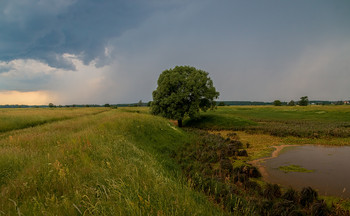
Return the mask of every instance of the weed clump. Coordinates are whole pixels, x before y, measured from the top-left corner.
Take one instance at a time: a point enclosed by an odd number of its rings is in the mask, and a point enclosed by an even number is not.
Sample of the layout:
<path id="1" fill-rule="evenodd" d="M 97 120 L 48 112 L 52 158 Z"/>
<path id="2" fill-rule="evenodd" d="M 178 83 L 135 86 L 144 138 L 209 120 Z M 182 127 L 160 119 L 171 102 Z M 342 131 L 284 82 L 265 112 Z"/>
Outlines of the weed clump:
<path id="1" fill-rule="evenodd" d="M 238 151 L 238 156 L 242 156 L 247 157 L 248 155 L 247 151 L 245 150 L 242 150 Z"/>
<path id="2" fill-rule="evenodd" d="M 295 190 L 292 188 L 290 188 L 283 194 L 282 198 L 288 201 L 290 201 L 296 203 L 298 202 L 299 198 L 299 193 Z"/>
<path id="3" fill-rule="evenodd" d="M 306 206 L 310 206 L 308 205 L 312 204 L 316 199 L 317 201 L 318 195 L 317 191 L 316 191 L 310 187 L 306 187 L 302 189 L 300 195 L 300 204 L 305 207 Z"/>
<path id="4" fill-rule="evenodd" d="M 268 199 L 270 200 L 273 199 L 281 197 L 281 191 L 280 187 L 276 184 L 270 184 L 268 183 L 265 188 L 263 192 L 263 196 Z"/>
<path id="5" fill-rule="evenodd" d="M 233 168 L 232 162 L 229 159 L 225 158 L 226 159 L 222 159 L 220 162 L 220 166 L 223 171 L 228 175 L 232 174 Z"/>
<path id="6" fill-rule="evenodd" d="M 319 200 L 321 201 L 316 201 L 316 202 L 312 204 L 311 209 L 312 216 L 313 215 L 322 216 L 326 216 L 330 214 L 331 212 L 329 208 L 325 202 L 324 200 Z"/>

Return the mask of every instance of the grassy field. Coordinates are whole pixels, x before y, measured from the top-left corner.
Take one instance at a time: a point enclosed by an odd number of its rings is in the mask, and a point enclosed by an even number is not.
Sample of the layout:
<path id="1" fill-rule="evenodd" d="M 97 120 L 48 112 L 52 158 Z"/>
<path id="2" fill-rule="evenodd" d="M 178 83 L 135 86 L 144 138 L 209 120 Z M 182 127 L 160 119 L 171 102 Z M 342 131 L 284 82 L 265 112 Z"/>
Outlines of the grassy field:
<path id="1" fill-rule="evenodd" d="M 342 105 L 344 106 L 313 106 L 303 107 L 297 106 L 293 107 L 281 106 L 283 107 L 267 106 L 219 107 L 218 109 L 204 113 L 200 119 L 194 120 L 186 119 L 185 126 L 211 130 L 239 130 L 254 134 L 268 134 L 277 137 L 285 137 L 284 142 L 305 144 L 306 143 L 313 143 L 343 145 L 350 145 L 350 106 Z"/>
<path id="2" fill-rule="evenodd" d="M 302 197 L 298 192 L 285 191 L 254 178 L 258 176 L 247 161 L 271 155 L 274 146 L 285 144 L 300 144 L 309 143 L 343 145 L 349 145 L 350 106 L 319 106 L 299 107 L 245 106 L 243 107 L 222 107 L 202 114 L 202 118 L 195 120 L 186 120 L 184 129 L 176 127 L 169 120 L 150 115 L 148 108 L 66 108 L 0 109 L 0 215 L 178 215 L 226 215 L 230 214 L 241 215 L 271 214 L 275 209 L 287 209 L 285 201 L 290 194 Z M 297 203 L 290 209 L 309 213 L 313 211 L 312 206 L 324 206 L 320 200 L 308 206 Z M 349 204 L 343 200 L 333 199 L 340 203 Z M 210 130 L 214 135 L 208 134 L 205 130 Z M 202 131 L 195 128 L 207 129 Z"/>
<path id="3" fill-rule="evenodd" d="M 13 130 L 17 129 L 21 129 L 51 122 L 62 120 L 69 119 L 86 115 L 97 114 L 103 112 L 107 110 L 106 108 L 86 108 L 82 109 L 68 108 L 50 108 L 52 109 L 44 108 L 37 108 L 33 109 L 23 108 L 14 108 L 10 109 L 0 109 L 0 132 L 4 132 Z"/>
<path id="4" fill-rule="evenodd" d="M 143 114 L 138 110 L 110 110 L 94 115 L 87 115 L 101 110 L 82 109 L 78 108 L 66 113 L 75 113 L 76 118 L 44 124 L 20 130 L 14 130 L 1 133 L 0 146 L 0 215 L 174 215 L 219 215 L 224 214 L 221 209 L 208 201 L 204 195 L 191 189 L 186 179 L 182 177 L 181 170 L 170 156 L 182 145 L 190 141 L 184 132 L 169 124 L 167 120 L 147 114 Z M 54 119 L 61 119 L 61 111 L 57 108 L 55 116 L 48 108 L 49 118 Z M 28 113 L 40 115 L 43 110 L 37 109 L 26 109 Z M 24 110 L 4 110 L 8 117 Z M 13 121 L 19 121 L 17 116 Z"/>

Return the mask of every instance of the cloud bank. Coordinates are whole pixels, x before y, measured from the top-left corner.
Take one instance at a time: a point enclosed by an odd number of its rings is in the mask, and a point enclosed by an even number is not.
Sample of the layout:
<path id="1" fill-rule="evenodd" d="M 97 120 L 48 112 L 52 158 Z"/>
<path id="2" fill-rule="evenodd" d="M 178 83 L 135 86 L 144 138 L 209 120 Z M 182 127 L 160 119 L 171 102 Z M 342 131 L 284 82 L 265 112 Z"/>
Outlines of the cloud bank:
<path id="1" fill-rule="evenodd" d="M 269 101 L 277 99 L 289 101 L 307 95 L 312 99 L 335 100 L 350 99 L 350 86 L 346 83 L 350 78 L 350 68 L 348 60 L 350 56 L 350 3 L 346 1 L 263 1 L 215 1 L 209 0 L 177 1 L 169 0 L 135 1 L 52 0 L 48 1 L 34 0 L 9 0 L 0 2 L 0 92 L 44 92 L 48 95 L 47 99 L 57 104 L 77 103 L 126 103 L 151 100 L 151 93 L 155 89 L 158 76 L 164 70 L 179 65 L 191 65 L 209 72 L 215 86 L 221 93 L 220 100 L 250 100 Z M 0 105 L 6 102 L 5 97 L 0 95 Z"/>

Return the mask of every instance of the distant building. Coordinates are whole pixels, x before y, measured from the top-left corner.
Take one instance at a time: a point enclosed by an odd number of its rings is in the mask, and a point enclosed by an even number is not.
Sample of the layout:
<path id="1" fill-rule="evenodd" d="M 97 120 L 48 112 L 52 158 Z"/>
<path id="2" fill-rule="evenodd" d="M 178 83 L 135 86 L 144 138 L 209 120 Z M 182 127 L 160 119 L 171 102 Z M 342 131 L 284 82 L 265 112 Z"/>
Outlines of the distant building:
<path id="1" fill-rule="evenodd" d="M 344 101 L 344 104 L 348 105 L 349 103 L 350 105 L 350 101 Z"/>

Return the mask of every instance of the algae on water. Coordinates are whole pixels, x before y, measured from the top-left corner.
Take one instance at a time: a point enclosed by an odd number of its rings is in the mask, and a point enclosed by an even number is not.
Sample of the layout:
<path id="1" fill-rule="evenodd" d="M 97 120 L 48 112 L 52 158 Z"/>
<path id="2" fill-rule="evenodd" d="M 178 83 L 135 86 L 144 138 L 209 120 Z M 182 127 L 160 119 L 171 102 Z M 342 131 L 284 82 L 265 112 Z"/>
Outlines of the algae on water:
<path id="1" fill-rule="evenodd" d="M 314 170 L 310 170 L 302 167 L 298 165 L 291 165 L 287 166 L 280 166 L 278 169 L 286 173 L 293 172 L 298 172 L 309 173 L 314 172 Z"/>

